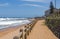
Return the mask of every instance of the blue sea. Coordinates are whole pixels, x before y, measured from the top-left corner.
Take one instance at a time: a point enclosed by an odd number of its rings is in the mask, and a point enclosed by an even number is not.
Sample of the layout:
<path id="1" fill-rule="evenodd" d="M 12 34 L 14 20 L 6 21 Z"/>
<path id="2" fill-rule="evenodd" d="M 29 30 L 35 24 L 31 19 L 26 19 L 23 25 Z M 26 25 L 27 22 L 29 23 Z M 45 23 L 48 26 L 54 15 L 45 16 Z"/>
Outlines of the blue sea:
<path id="1" fill-rule="evenodd" d="M 26 24 L 32 22 L 30 21 L 26 18 L 0 18 L 0 29 L 2 29 L 10 27 L 14 27 L 18 25 L 21 25 Z"/>

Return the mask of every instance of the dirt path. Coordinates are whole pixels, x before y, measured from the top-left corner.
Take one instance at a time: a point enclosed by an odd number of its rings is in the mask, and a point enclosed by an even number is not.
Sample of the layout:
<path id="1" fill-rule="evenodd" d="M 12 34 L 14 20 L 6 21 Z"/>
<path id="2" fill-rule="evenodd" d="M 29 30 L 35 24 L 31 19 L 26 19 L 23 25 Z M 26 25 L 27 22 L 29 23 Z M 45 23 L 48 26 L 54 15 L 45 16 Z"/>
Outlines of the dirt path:
<path id="1" fill-rule="evenodd" d="M 44 20 L 41 20 L 37 22 L 32 31 L 28 37 L 27 39 L 58 39 L 50 30 L 45 24 L 44 26 Z"/>

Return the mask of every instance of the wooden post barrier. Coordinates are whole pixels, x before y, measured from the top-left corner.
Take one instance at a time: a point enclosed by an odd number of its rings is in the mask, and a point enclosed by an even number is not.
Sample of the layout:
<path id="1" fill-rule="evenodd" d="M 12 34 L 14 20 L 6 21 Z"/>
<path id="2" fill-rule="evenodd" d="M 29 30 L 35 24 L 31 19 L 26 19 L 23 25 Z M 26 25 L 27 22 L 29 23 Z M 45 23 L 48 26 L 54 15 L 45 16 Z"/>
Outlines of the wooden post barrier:
<path id="1" fill-rule="evenodd" d="M 25 32 L 24 39 L 27 39 L 27 31 L 26 27 L 28 26 L 25 26 L 25 31 L 24 29 Z"/>
<path id="2" fill-rule="evenodd" d="M 27 25 L 28 32 L 28 36 L 30 32 L 30 26 L 31 28 L 30 24 L 31 26 L 31 23 Z"/>
<path id="3" fill-rule="evenodd" d="M 30 27 L 29 30 L 30 33 L 31 31 L 31 25 L 28 27 Z"/>
<path id="4" fill-rule="evenodd" d="M 26 34 L 27 30 L 25 28 L 25 32 L 24 39 L 27 39 L 27 32 Z"/>
<path id="5" fill-rule="evenodd" d="M 30 27 L 28 25 L 27 30 L 28 35 L 29 35 Z"/>
<path id="6" fill-rule="evenodd" d="M 29 34 L 29 26 L 28 25 L 24 28 L 26 28 L 26 32 L 28 36 Z"/>
<path id="7" fill-rule="evenodd" d="M 24 26 L 25 30 L 24 29 L 25 34 L 24 35 L 24 39 L 27 39 L 27 35 L 29 35 L 29 34 L 33 28 L 36 22 L 37 21 L 34 21 L 28 24 L 26 25 L 28 26 Z"/>
<path id="8" fill-rule="evenodd" d="M 33 28 L 36 22 L 34 21 L 32 21 L 30 25 L 30 33 Z"/>
<path id="9" fill-rule="evenodd" d="M 20 33 L 22 33 L 20 36 L 20 39 L 23 39 L 23 33 L 23 29 L 20 29 Z"/>
<path id="10" fill-rule="evenodd" d="M 29 27 L 29 34 L 31 31 L 32 22 L 28 25 Z"/>
<path id="11" fill-rule="evenodd" d="M 34 26 L 34 21 L 31 26 L 31 30 L 32 30 Z"/>

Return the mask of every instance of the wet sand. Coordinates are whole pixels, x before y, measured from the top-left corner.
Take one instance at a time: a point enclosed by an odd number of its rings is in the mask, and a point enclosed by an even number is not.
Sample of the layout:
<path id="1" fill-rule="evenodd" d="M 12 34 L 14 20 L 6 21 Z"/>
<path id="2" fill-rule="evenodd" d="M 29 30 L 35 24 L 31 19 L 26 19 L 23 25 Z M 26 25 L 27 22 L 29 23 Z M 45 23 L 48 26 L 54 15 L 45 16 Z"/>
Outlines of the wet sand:
<path id="1" fill-rule="evenodd" d="M 32 31 L 28 37 L 26 38 L 29 39 L 58 39 L 47 26 L 44 24 L 45 20 L 39 20 L 35 25 Z"/>
<path id="2" fill-rule="evenodd" d="M 13 28 L 13 27 L 1 30 L 0 31 L 0 39 L 13 39 L 14 36 L 19 36 L 19 30 L 23 28 L 23 26 L 26 26 L 24 25 L 16 27 Z"/>

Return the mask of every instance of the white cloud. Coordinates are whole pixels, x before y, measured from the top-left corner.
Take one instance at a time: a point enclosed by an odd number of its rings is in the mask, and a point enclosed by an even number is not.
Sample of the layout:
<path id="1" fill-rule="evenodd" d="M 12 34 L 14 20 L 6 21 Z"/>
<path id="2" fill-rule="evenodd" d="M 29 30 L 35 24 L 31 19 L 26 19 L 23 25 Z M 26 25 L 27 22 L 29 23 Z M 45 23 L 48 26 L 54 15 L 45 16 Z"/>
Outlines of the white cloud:
<path id="1" fill-rule="evenodd" d="M 5 6 L 9 5 L 7 4 L 9 3 L 2 3 L 4 4 L 0 4 L 0 7 Z"/>
<path id="2" fill-rule="evenodd" d="M 18 6 L 29 6 L 38 7 L 47 8 L 45 6 L 34 4 L 25 4 L 21 5 Z"/>
<path id="3" fill-rule="evenodd" d="M 21 1 L 25 1 L 36 2 L 40 2 L 47 3 L 53 0 L 23 0 Z"/>

